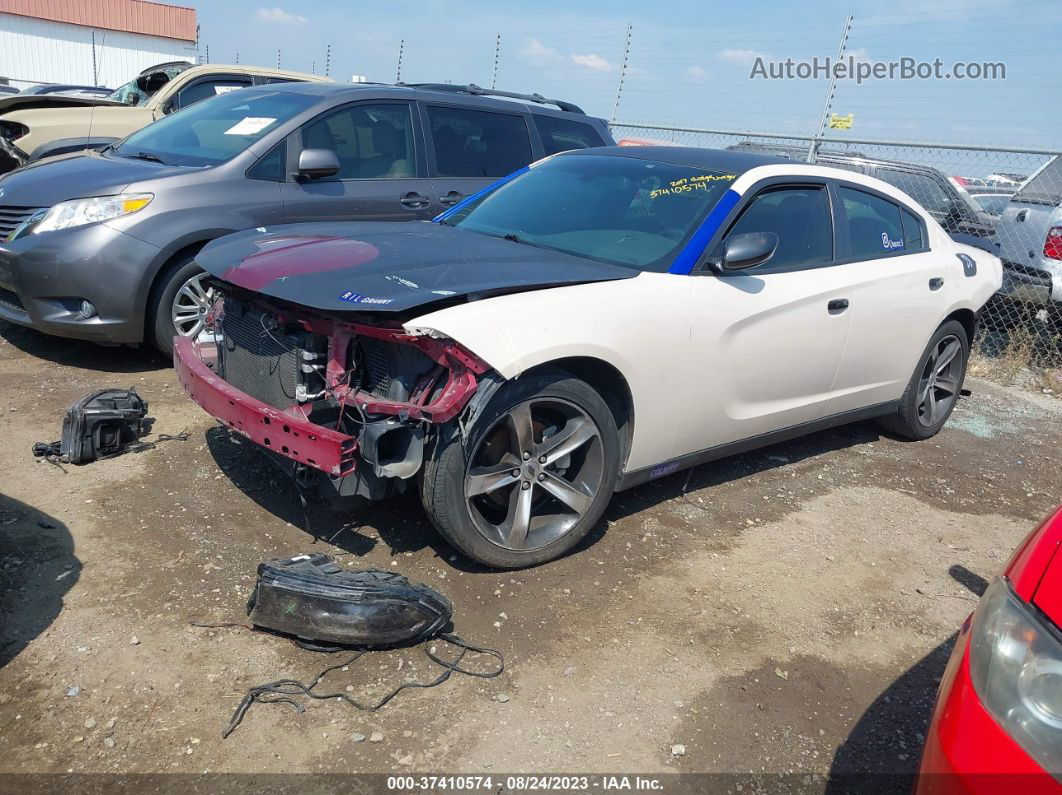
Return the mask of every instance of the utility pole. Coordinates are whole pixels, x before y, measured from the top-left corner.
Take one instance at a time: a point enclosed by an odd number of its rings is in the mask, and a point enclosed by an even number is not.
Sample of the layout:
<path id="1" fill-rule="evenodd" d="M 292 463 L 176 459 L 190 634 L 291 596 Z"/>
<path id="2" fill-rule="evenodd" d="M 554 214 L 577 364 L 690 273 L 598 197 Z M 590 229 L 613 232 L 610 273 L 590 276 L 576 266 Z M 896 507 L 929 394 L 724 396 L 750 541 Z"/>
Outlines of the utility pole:
<path id="1" fill-rule="evenodd" d="M 627 68 L 629 59 L 632 31 L 632 26 L 629 22 L 627 26 L 623 59 L 622 61 L 614 106 L 611 121 L 613 124 L 616 120 Z"/>
<path id="2" fill-rule="evenodd" d="M 501 36 L 499 32 L 496 36 L 496 41 L 492 73 L 491 88 L 492 90 L 496 88 L 496 81 L 500 56 L 500 42 Z"/>
<path id="3" fill-rule="evenodd" d="M 404 47 L 404 39 L 400 39 L 400 44 L 399 48 L 397 65 L 396 78 L 396 83 L 401 83 L 401 74 L 402 62 Z"/>
<path id="4" fill-rule="evenodd" d="M 830 80 L 822 115 L 817 133 L 813 137 L 808 149 L 807 162 L 816 163 L 817 153 L 826 130 L 835 93 L 836 83 L 836 69 L 831 69 Z M 845 51 L 850 30 L 853 19 L 853 14 L 849 13 L 846 18 L 838 49 L 834 67 L 841 62 Z"/>

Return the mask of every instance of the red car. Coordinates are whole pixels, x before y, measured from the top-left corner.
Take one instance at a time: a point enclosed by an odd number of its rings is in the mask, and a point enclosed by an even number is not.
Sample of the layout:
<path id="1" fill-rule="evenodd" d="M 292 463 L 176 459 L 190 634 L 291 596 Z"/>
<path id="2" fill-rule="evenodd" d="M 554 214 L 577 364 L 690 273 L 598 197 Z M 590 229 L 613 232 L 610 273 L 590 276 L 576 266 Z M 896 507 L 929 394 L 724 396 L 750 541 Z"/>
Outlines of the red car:
<path id="1" fill-rule="evenodd" d="M 916 791 L 921 795 L 928 793 L 1062 793 L 1062 507 L 1025 539 L 1002 572 L 988 588 L 974 613 L 964 622 L 943 677 L 925 747 Z"/>

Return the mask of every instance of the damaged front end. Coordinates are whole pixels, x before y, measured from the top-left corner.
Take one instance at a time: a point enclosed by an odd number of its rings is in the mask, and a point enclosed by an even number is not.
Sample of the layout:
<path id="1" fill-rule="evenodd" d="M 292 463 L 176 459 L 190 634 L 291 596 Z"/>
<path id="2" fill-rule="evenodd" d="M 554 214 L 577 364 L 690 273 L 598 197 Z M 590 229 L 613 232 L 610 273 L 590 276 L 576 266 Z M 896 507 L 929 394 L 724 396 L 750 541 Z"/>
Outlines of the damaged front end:
<path id="1" fill-rule="evenodd" d="M 421 468 L 429 428 L 455 418 L 469 402 L 489 366 L 452 340 L 410 333 L 396 323 L 341 319 L 224 285 L 225 296 L 216 301 L 208 321 L 208 332 L 195 340 L 183 337 L 175 339 L 174 359 L 179 382 L 194 401 L 223 424 L 259 445 L 294 475 L 301 488 L 316 488 L 328 499 L 355 497 L 380 499 L 400 490 Z"/>

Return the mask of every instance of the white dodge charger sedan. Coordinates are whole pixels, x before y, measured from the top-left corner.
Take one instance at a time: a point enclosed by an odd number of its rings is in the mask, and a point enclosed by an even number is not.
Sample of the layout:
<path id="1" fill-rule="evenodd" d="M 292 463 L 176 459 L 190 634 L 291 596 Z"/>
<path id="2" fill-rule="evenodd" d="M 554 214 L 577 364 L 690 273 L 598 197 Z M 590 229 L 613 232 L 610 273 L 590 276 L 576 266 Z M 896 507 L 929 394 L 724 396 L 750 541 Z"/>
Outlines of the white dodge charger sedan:
<path id="1" fill-rule="evenodd" d="M 940 431 L 959 398 L 980 309 L 1001 284 L 1001 262 L 988 252 L 955 243 L 910 197 L 886 183 L 854 173 L 750 154 L 685 148 L 612 147 L 563 153 L 541 161 L 468 198 L 431 222 L 294 224 L 238 233 L 208 245 L 196 259 L 213 284 L 212 335 L 176 339 L 175 361 L 180 380 L 191 397 L 228 427 L 250 439 L 291 472 L 303 493 L 344 503 L 345 498 L 378 499 L 413 487 L 435 525 L 452 546 L 488 566 L 519 567 L 542 563 L 570 550 L 600 519 L 613 493 L 691 466 L 842 423 L 877 418 L 891 433 L 922 440 Z"/>

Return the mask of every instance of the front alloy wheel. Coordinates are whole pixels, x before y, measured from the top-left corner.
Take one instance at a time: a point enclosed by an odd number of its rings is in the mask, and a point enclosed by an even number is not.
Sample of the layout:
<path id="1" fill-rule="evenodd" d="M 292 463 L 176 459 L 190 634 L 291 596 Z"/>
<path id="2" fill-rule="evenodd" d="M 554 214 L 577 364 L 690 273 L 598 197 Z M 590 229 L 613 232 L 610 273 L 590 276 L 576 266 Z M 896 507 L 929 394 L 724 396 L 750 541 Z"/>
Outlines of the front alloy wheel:
<path id="1" fill-rule="evenodd" d="M 514 406 L 497 419 L 473 451 L 465 480 L 465 494 L 469 513 L 478 531 L 491 543 L 512 550 L 534 550 L 544 547 L 566 534 L 589 510 L 604 480 L 604 458 L 600 433 L 592 418 L 582 409 L 570 402 L 554 398 L 527 400 Z"/>
<path id="2" fill-rule="evenodd" d="M 614 414 L 598 390 L 562 370 L 549 370 L 525 375 L 501 385 L 488 402 L 463 424 L 452 423 L 438 429 L 431 455 L 425 463 L 420 485 L 422 502 L 434 525 L 452 545 L 473 560 L 498 568 L 523 568 L 555 559 L 577 545 L 598 523 L 612 495 L 622 466 L 620 437 Z"/>
<path id="3" fill-rule="evenodd" d="M 203 283 L 206 274 L 198 273 L 187 279 L 174 296 L 171 307 L 171 320 L 178 335 L 194 338 L 203 330 L 211 303 L 214 298 L 214 290 Z"/>

